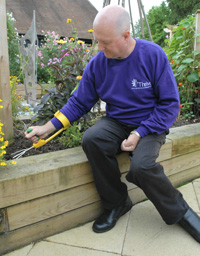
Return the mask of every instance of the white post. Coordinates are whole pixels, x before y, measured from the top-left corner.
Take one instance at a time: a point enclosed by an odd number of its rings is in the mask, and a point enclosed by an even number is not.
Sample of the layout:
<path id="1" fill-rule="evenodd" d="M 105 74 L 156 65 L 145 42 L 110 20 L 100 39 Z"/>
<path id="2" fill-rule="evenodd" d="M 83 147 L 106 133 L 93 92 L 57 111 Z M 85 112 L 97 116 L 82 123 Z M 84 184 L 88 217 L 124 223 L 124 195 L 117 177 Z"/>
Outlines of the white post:
<path id="1" fill-rule="evenodd" d="M 200 10 L 197 10 L 196 15 L 196 34 L 199 34 L 199 36 L 195 37 L 194 50 L 196 51 L 200 51 Z"/>

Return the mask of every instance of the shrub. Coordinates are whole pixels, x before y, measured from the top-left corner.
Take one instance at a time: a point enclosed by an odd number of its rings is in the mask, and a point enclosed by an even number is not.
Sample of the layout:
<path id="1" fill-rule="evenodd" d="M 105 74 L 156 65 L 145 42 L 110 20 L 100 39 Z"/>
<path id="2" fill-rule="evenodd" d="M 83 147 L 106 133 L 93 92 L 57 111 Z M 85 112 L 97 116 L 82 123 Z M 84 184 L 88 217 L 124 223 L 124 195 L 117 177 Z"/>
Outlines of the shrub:
<path id="1" fill-rule="evenodd" d="M 69 39 L 65 38 L 63 39 L 59 39 L 59 35 L 54 32 L 49 32 L 45 33 L 45 39 L 40 48 L 38 52 L 39 58 L 38 62 L 40 69 L 44 70 L 46 77 L 55 83 L 55 87 L 51 87 L 41 100 L 40 104 L 35 107 L 34 111 L 37 115 L 33 117 L 37 119 L 37 123 L 41 125 L 42 124 L 46 123 L 49 119 L 53 117 L 54 113 L 64 105 L 68 100 L 74 90 L 78 88 L 78 85 L 82 75 L 84 69 L 86 65 L 94 54 L 94 44 L 92 47 L 88 47 L 84 42 L 78 39 L 77 33 L 76 29 L 72 25 L 73 37 Z M 67 19 L 67 23 L 71 23 L 71 19 Z M 89 33 L 92 33 L 92 30 L 88 30 Z"/>
<path id="2" fill-rule="evenodd" d="M 10 75 L 13 76 L 19 76 L 20 74 L 20 58 L 18 44 L 18 35 L 15 30 L 16 30 L 14 26 L 15 20 L 12 15 L 12 13 L 7 13 L 7 29 L 8 45 L 9 61 L 10 71 Z"/>
<path id="3" fill-rule="evenodd" d="M 10 80 L 11 96 L 12 113 L 13 120 L 14 119 L 18 116 L 20 112 L 25 112 L 30 110 L 28 106 L 23 107 L 22 102 L 23 99 L 22 96 L 17 95 L 17 87 L 20 81 L 16 76 L 10 76 Z"/>
<path id="4" fill-rule="evenodd" d="M 200 110 L 199 104 L 200 102 L 200 96 L 199 92 L 200 88 L 200 51 L 194 51 L 194 38 L 200 35 L 195 34 L 195 17 L 190 16 L 180 22 L 174 32 L 172 40 L 168 42 L 169 46 L 165 50 L 171 64 L 177 83 L 179 91 L 181 104 L 181 111 L 180 113 L 183 118 L 187 118 L 189 119 L 195 116 L 199 116 Z"/>

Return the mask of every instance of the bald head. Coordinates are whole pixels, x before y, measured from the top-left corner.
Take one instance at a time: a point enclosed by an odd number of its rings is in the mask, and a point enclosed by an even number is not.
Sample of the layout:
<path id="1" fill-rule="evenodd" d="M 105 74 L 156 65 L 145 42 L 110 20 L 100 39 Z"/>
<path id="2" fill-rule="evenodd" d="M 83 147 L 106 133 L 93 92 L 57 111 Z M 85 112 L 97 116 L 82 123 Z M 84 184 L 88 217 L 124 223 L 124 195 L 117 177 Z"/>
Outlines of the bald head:
<path id="1" fill-rule="evenodd" d="M 129 31 L 130 29 L 130 19 L 129 14 L 123 7 L 116 5 L 110 5 L 106 7 L 105 7 L 97 14 L 93 24 L 93 27 L 100 25 L 103 27 L 111 27 L 115 31 L 116 35 L 119 35 L 123 33 L 123 32 L 127 30 Z"/>

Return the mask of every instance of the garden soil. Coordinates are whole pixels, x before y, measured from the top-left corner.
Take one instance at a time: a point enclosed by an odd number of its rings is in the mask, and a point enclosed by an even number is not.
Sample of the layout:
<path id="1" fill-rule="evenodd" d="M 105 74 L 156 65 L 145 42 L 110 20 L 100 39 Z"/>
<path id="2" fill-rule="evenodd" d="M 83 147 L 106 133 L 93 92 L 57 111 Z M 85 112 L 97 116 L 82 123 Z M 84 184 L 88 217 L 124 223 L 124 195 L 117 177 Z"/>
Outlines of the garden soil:
<path id="1" fill-rule="evenodd" d="M 5 159 L 8 160 L 14 159 L 12 154 L 19 150 L 24 149 L 26 149 L 32 146 L 32 142 L 26 139 L 24 135 L 24 131 L 31 125 L 28 121 L 21 122 L 23 121 L 19 121 L 14 127 L 14 142 L 6 148 L 6 152 Z M 28 156 L 57 151 L 67 149 L 67 147 L 62 145 L 58 138 L 62 135 L 59 135 L 53 139 L 43 146 L 39 148 L 36 149 L 34 148 L 26 152 L 22 157 L 26 157 Z M 200 118 L 196 119 L 190 120 L 176 120 L 172 127 L 177 127 L 181 126 L 200 122 Z"/>

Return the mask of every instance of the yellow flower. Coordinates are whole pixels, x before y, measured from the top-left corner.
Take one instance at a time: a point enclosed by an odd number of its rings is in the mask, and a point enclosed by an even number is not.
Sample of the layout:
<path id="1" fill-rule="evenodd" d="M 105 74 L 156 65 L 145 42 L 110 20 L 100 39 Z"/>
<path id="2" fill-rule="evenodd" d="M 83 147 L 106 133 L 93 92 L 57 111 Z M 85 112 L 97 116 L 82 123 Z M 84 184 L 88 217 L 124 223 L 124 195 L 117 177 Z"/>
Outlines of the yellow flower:
<path id="1" fill-rule="evenodd" d="M 5 139 L 3 138 L 4 137 L 0 138 L 0 142 L 1 142 Z"/>
<path id="2" fill-rule="evenodd" d="M 73 41 L 75 40 L 75 39 L 73 37 L 68 40 Z"/>
<path id="3" fill-rule="evenodd" d="M 12 161 L 12 164 L 15 165 L 18 163 L 16 161 Z"/>
<path id="4" fill-rule="evenodd" d="M 3 123 L 0 122 L 0 126 L 3 126 Z"/>
<path id="5" fill-rule="evenodd" d="M 9 146 L 8 145 L 8 141 L 5 141 L 4 144 L 5 147 Z"/>
<path id="6" fill-rule="evenodd" d="M 67 43 L 67 41 L 65 41 L 61 39 L 62 40 L 56 40 L 56 42 L 62 44 Z"/>
<path id="7" fill-rule="evenodd" d="M 0 109 L 4 108 L 2 107 L 4 106 L 0 105 Z"/>
<path id="8" fill-rule="evenodd" d="M 80 80 L 82 77 L 83 76 L 77 76 L 76 79 Z"/>
<path id="9" fill-rule="evenodd" d="M 67 23 L 71 23 L 72 19 L 69 19 L 68 17 L 67 22 Z"/>
<path id="10" fill-rule="evenodd" d="M 84 44 L 84 42 L 80 40 L 78 40 L 77 43 L 80 44 Z"/>
<path id="11" fill-rule="evenodd" d="M 0 166 L 1 165 L 2 166 L 6 166 L 6 163 L 5 162 L 1 162 Z"/>
<path id="12" fill-rule="evenodd" d="M 5 149 L 6 147 L 5 146 L 1 146 L 0 149 Z"/>
<path id="13" fill-rule="evenodd" d="M 1 102 L 2 102 L 1 98 L 0 101 Z"/>
<path id="14" fill-rule="evenodd" d="M 30 108 L 27 106 L 25 106 L 24 109 L 24 111 L 30 111 Z"/>
<path id="15" fill-rule="evenodd" d="M 88 52 L 90 52 L 90 50 L 88 49 L 85 50 Z"/>
<path id="16" fill-rule="evenodd" d="M 89 33 L 93 33 L 95 31 L 93 29 L 89 29 L 88 31 Z"/>
<path id="17" fill-rule="evenodd" d="M 4 135 L 2 136 L 6 135 L 2 132 L 0 132 L 0 135 Z"/>

